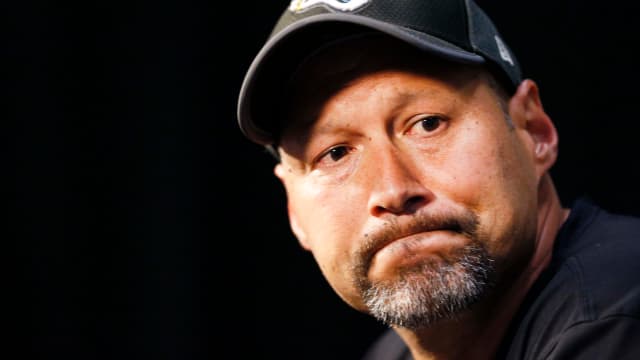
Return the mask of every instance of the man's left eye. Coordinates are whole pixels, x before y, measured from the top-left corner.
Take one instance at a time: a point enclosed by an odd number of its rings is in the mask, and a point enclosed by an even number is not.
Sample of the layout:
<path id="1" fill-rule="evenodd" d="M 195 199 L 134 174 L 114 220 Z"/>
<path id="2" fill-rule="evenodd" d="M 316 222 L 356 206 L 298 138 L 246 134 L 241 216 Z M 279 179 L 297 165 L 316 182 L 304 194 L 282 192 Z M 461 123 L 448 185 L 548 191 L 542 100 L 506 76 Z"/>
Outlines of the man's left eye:
<path id="1" fill-rule="evenodd" d="M 435 131 L 441 124 L 443 120 L 440 117 L 436 116 L 429 116 L 420 120 L 419 123 L 423 130 L 430 132 Z"/>
<path id="2" fill-rule="evenodd" d="M 448 118 L 445 116 L 437 114 L 427 115 L 424 114 L 416 116 L 412 119 L 409 127 L 405 134 L 408 135 L 422 137 L 430 137 L 440 133 L 446 129 Z"/>

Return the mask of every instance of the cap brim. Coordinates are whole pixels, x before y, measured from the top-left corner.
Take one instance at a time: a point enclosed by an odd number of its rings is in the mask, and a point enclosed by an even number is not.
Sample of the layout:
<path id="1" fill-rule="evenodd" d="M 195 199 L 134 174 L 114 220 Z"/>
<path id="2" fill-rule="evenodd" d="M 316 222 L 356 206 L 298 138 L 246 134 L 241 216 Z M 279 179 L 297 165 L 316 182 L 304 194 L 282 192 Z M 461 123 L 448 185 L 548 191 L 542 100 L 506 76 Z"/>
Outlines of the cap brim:
<path id="1" fill-rule="evenodd" d="M 274 143 L 273 130 L 269 131 L 269 124 L 273 128 L 274 116 L 278 115 L 273 111 L 277 107 L 278 99 L 282 97 L 282 87 L 298 64 L 308 55 L 324 44 L 353 33 L 374 30 L 394 37 L 424 51 L 455 62 L 474 64 L 480 64 L 485 62 L 483 57 L 450 43 L 429 35 L 407 28 L 352 14 L 332 13 L 313 16 L 295 22 L 268 40 L 254 59 L 243 81 L 239 96 L 237 114 L 240 128 L 247 137 L 258 144 L 267 145 Z M 255 114 L 261 115 L 262 120 L 258 119 Z"/>

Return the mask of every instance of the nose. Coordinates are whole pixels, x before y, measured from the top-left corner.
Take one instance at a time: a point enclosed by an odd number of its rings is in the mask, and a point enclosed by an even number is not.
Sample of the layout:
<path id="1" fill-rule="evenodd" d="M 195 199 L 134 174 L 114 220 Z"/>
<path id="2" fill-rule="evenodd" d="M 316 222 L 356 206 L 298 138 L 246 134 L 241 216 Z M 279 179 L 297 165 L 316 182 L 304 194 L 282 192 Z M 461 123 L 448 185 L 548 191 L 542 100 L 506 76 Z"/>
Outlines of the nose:
<path id="1" fill-rule="evenodd" d="M 411 158 L 404 156 L 395 149 L 389 151 L 385 151 L 376 161 L 377 172 L 371 175 L 373 180 L 373 185 L 369 200 L 368 208 L 372 216 L 380 217 L 389 214 L 401 215 L 414 213 L 419 209 L 433 200 L 434 194 L 423 184 L 420 167 L 415 165 Z"/>

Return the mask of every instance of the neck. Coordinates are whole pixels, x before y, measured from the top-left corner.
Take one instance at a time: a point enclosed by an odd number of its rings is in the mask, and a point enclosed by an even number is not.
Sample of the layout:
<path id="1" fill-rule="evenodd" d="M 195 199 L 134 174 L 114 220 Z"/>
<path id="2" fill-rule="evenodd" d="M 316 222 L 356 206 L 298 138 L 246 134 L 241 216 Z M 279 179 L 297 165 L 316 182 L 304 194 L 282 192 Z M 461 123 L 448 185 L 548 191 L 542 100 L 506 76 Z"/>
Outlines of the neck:
<path id="1" fill-rule="evenodd" d="M 538 196 L 538 211 L 537 230 L 533 253 L 523 271 L 516 277 L 511 286 L 497 292 L 467 312 L 454 319 L 443 321 L 434 326 L 416 331 L 402 328 L 395 329 L 409 347 L 415 360 L 440 359 L 492 359 L 496 352 L 512 320 L 530 288 L 550 262 L 554 243 L 559 229 L 569 214 L 569 210 L 563 209 L 550 176 L 546 174 L 541 181 Z"/>

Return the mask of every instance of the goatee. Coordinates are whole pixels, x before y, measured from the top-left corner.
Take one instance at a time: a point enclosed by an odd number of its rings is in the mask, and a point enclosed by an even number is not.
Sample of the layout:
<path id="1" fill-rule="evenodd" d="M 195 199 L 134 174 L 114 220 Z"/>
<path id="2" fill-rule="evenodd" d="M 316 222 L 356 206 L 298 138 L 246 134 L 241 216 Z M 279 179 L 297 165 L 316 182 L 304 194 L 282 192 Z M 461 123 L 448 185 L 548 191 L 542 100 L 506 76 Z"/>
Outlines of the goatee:
<path id="1" fill-rule="evenodd" d="M 371 315 L 387 325 L 412 329 L 424 328 L 444 319 L 451 319 L 481 299 L 490 287 L 495 265 L 477 234 L 478 220 L 474 213 L 466 211 L 439 213 L 428 216 L 417 216 L 409 225 L 402 228 L 394 224 L 379 233 L 370 235 L 358 255 L 358 263 L 354 268 L 356 284 Z M 470 240 L 465 246 L 452 250 L 445 255 L 434 257 L 425 257 L 421 262 L 395 269 L 393 279 L 371 282 L 367 276 L 373 257 L 380 246 L 408 232 L 412 233 L 431 231 L 446 230 L 462 234 Z"/>

